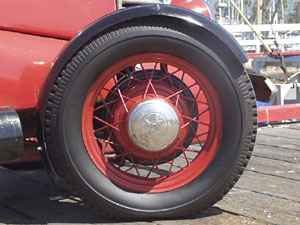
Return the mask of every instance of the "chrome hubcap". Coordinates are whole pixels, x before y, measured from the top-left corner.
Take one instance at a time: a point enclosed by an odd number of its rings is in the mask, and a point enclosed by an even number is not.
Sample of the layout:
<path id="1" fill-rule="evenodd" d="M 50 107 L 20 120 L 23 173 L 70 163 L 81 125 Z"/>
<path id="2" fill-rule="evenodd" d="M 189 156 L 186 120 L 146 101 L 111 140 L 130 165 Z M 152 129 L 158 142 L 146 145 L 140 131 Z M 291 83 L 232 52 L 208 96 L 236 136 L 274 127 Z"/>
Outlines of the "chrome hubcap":
<path id="1" fill-rule="evenodd" d="M 151 99 L 143 102 L 137 105 L 130 113 L 128 123 L 128 132 L 131 139 L 137 146 L 147 151 L 154 152 L 162 150 L 166 148 L 172 144 L 176 138 L 178 134 L 179 130 L 179 119 L 177 114 L 175 110 L 172 106 L 161 99 Z"/>

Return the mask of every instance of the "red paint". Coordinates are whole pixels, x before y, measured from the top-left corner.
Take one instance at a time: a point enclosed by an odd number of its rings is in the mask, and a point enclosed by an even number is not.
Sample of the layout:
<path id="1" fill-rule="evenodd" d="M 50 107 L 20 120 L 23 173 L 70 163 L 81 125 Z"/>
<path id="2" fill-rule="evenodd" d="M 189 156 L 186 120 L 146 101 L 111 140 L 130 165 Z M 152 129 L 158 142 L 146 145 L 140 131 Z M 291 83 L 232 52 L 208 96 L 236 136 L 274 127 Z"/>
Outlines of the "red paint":
<path id="1" fill-rule="evenodd" d="M 25 148 L 21 157 L 22 158 L 16 161 L 12 161 L 1 163 L 1 165 L 15 164 L 26 163 L 39 162 L 41 161 L 41 157 L 39 151 L 37 151 L 36 147 L 34 148 Z"/>
<path id="2" fill-rule="evenodd" d="M 0 29 L 0 66 L 1 70 L 0 75 L 0 105 L 4 106 L 9 105 L 17 110 L 22 109 L 35 108 L 38 96 L 38 92 L 41 86 L 45 76 L 52 62 L 62 48 L 67 43 L 66 41 L 29 35 L 22 34 L 14 32 L 2 31 Z"/>
<path id="3" fill-rule="evenodd" d="M 258 107 L 258 122 L 275 122 L 283 120 L 298 119 L 300 119 L 300 104 L 288 104 L 284 105 L 278 105 L 272 106 Z"/>
<path id="4" fill-rule="evenodd" d="M 152 193 L 157 193 L 170 191 L 181 187 L 191 182 L 202 173 L 211 162 L 217 151 L 222 135 L 223 122 L 221 106 L 218 96 L 208 80 L 200 71 L 187 62 L 173 56 L 163 54 L 152 53 L 136 55 L 126 58 L 109 67 L 97 80 L 90 90 L 85 103 L 82 118 L 82 132 L 85 145 L 90 158 L 101 172 L 113 182 L 129 190 Z M 141 149 L 132 142 L 129 137 L 127 131 L 127 122 L 128 114 L 125 109 L 125 104 L 129 113 L 137 104 L 149 98 L 150 99 L 161 98 L 168 102 L 176 111 L 180 119 L 180 130 L 178 135 L 174 142 L 168 147 L 157 152 L 151 153 Z M 197 141 L 199 143 L 204 142 L 202 151 L 197 151 L 192 160 L 176 172 L 170 170 L 166 176 L 161 174 L 157 177 L 151 177 L 144 175 L 132 175 L 127 171 L 120 169 L 125 158 L 134 165 L 132 169 L 137 168 L 141 169 L 140 163 L 151 160 L 153 170 L 161 165 L 157 162 L 164 162 L 166 156 L 171 157 L 168 160 L 172 166 L 177 167 L 174 163 L 177 151 L 180 151 L 182 156 L 193 149 L 184 149 L 183 144 L 187 139 L 191 142 L 204 126 L 207 130 L 206 139 Z M 180 82 L 179 87 L 176 88 L 173 83 L 166 83 L 160 79 L 169 79 L 167 75 L 162 78 L 151 79 L 147 74 L 148 79 L 143 82 L 134 75 L 141 73 L 143 76 L 147 73 L 145 68 L 156 68 L 155 63 L 158 65 L 168 65 L 168 71 L 170 77 L 175 73 Z M 185 101 L 179 102 L 186 97 L 180 94 L 173 95 L 184 88 L 192 79 L 200 92 L 195 91 L 196 86 L 189 87 L 195 98 L 191 101 L 198 106 L 200 116 L 196 119 L 190 117 L 192 112 L 187 108 Z M 112 86 L 110 82 L 116 74 L 123 74 L 122 89 L 117 91 L 122 97 L 110 98 L 109 95 L 114 96 L 115 91 L 111 91 Z M 140 72 L 133 72 L 131 78 L 120 72 L 133 65 L 140 65 L 135 67 L 135 70 Z M 187 136 L 191 128 L 190 121 L 196 121 L 198 128 L 191 137 Z M 97 113 L 103 116 L 95 120 L 101 121 L 102 125 L 95 126 L 93 122 Z M 207 108 L 209 116 L 205 115 L 200 109 L 204 104 Z M 96 100 L 104 100 L 103 104 L 95 106 Z M 96 137 L 95 133 L 101 131 L 102 139 Z M 170 72 L 169 67 L 180 69 L 176 72 Z M 100 109 L 105 110 L 107 115 L 100 113 Z M 112 159 L 119 159 L 119 162 L 111 162 Z M 139 158 L 140 161 L 135 161 L 134 158 Z M 107 121 L 102 121 L 105 117 Z M 116 154 L 111 155 L 112 151 Z M 203 93 L 201 97 L 199 93 Z"/>
<path id="5" fill-rule="evenodd" d="M 24 1 L 18 0 L 2 0 L 0 10 L 0 66 L 1 70 L 0 77 L 0 105 L 7 105 L 11 106 L 17 110 L 27 109 L 36 107 L 39 91 L 49 68 L 53 61 L 67 41 L 55 39 L 56 38 L 64 39 L 68 40 L 75 36 L 80 30 L 95 20 L 103 16 L 116 10 L 115 0 L 42 0 L 28 0 Z M 202 14 L 210 18 L 209 12 L 207 6 L 200 0 L 173 0 L 172 4 L 180 7 L 187 8 Z M 35 149 L 32 149 L 25 152 L 20 162 L 36 161 L 40 159 Z M 206 135 L 199 138 L 201 141 L 207 139 Z M 210 119 L 209 115 L 204 115 L 205 120 Z"/>
<path id="6" fill-rule="evenodd" d="M 103 16 L 116 10 L 116 4 L 114 0 L 1 0 L 0 13 L 0 29 L 5 30 L 17 31 L 25 33 L 61 38 L 66 39 L 70 39 L 78 33 L 83 28 L 95 20 Z"/>
<path id="7" fill-rule="evenodd" d="M 211 18 L 211 16 L 209 12 L 209 10 L 205 3 L 201 0 L 172 0 L 172 1 L 171 5 L 178 6 L 184 8 L 186 8 L 201 14 L 209 18 Z"/>
<path id="8" fill-rule="evenodd" d="M 4 30 L 18 31 L 26 33 L 36 34 L 68 39 L 72 38 L 78 31 L 91 22 L 104 15 L 115 10 L 115 3 L 111 0 L 66 0 L 62 1 L 58 0 L 28 0 L 24 1 L 16 0 L 2 0 L 0 10 L 0 66 L 1 70 L 0 79 L 0 105 L 9 105 L 18 110 L 35 107 L 38 96 L 38 92 L 51 63 L 65 44 L 68 43 L 66 41 L 53 39 L 7 31 Z M 208 16 L 208 12 L 204 3 L 200 0 L 174 0 L 172 4 L 198 11 L 201 9 L 206 9 L 201 11 L 204 15 Z"/>

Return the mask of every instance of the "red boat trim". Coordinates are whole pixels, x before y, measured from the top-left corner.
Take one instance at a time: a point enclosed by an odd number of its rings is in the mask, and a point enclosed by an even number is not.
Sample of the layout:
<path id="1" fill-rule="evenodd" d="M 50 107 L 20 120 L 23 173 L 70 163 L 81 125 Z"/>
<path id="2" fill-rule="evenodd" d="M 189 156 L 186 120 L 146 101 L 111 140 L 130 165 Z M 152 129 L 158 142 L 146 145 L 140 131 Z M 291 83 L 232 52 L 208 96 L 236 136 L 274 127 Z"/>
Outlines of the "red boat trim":
<path id="1" fill-rule="evenodd" d="M 258 122 L 275 122 L 283 120 L 298 119 L 300 119 L 300 104 L 289 104 L 285 105 L 278 105 L 272 106 L 258 107 Z"/>
<path id="2" fill-rule="evenodd" d="M 247 53 L 247 56 L 251 59 L 255 57 L 256 56 L 266 56 L 269 54 L 265 52 L 266 53 Z M 300 51 L 292 51 L 288 52 L 281 52 L 281 55 L 286 56 L 300 55 Z M 274 55 L 278 55 L 278 53 L 273 53 Z"/>

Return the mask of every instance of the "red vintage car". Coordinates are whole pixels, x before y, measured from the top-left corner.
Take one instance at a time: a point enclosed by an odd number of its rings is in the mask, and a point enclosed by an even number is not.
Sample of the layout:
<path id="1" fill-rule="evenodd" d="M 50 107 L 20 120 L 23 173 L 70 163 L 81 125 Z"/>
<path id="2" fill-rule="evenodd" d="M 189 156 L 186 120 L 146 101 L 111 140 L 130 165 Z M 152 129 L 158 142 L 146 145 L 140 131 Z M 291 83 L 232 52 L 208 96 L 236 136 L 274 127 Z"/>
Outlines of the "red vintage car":
<path id="1" fill-rule="evenodd" d="M 210 11 L 202 0 L 175 0 L 171 1 L 145 0 L 25 0 L 1 0 L 0 16 L 0 162 L 4 164 L 20 158 L 24 161 L 39 160 L 26 152 L 39 152 L 53 182 L 62 177 L 75 194 L 98 209 L 105 216 L 128 219 L 173 218 L 192 215 L 212 205 L 222 198 L 237 181 L 248 163 L 255 142 L 257 119 L 254 89 L 243 65 L 248 59 L 242 49 L 230 35 L 210 18 Z"/>

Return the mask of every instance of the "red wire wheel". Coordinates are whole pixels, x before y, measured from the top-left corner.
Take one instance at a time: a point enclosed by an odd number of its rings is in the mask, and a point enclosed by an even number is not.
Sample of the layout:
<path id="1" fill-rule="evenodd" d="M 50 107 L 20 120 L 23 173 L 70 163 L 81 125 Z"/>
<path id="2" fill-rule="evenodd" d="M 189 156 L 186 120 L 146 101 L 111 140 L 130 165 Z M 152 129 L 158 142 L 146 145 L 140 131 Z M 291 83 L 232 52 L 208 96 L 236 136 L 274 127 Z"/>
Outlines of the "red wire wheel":
<path id="1" fill-rule="evenodd" d="M 103 22 L 83 33 L 87 36 L 78 35 L 52 68 L 52 72 L 47 76 L 51 83 L 46 82 L 47 94 L 42 94 L 41 99 L 46 101 L 41 113 L 46 152 L 55 170 L 81 199 L 95 208 L 105 217 L 135 220 L 190 217 L 213 205 L 223 197 L 237 181 L 248 163 L 255 141 L 257 119 L 254 91 L 248 76 L 234 51 L 230 51 L 226 44 L 230 40 L 221 41 L 209 31 L 172 17 L 158 16 L 150 16 L 124 22 L 99 33 Z"/>
<path id="2" fill-rule="evenodd" d="M 222 136 L 223 122 L 221 105 L 218 95 L 206 77 L 196 68 L 180 58 L 165 54 L 149 53 L 128 57 L 110 66 L 95 82 L 88 94 L 84 106 L 82 117 L 82 132 L 85 146 L 88 153 L 93 162 L 102 173 L 113 182 L 122 187 L 136 192 L 160 193 L 177 189 L 191 182 L 204 171 L 213 159 L 218 149 Z"/>

